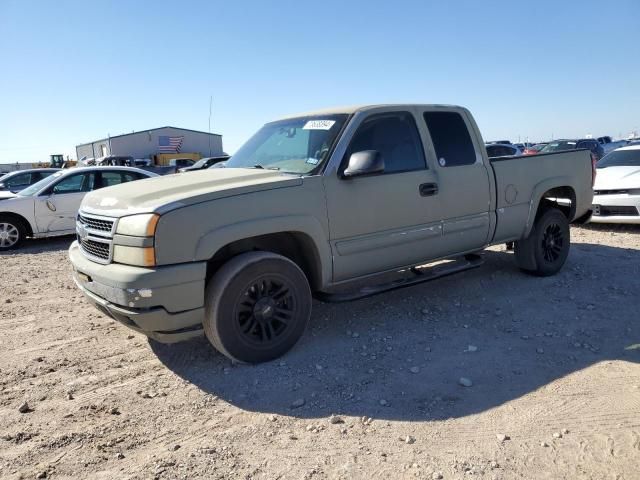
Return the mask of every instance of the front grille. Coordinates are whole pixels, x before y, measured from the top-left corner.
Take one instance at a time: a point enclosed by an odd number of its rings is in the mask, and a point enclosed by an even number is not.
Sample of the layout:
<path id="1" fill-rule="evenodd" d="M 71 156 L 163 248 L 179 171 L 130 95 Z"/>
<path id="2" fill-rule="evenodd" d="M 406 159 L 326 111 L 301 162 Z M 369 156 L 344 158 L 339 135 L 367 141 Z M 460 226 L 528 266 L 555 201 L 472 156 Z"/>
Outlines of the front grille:
<path id="1" fill-rule="evenodd" d="M 106 217 L 86 213 L 81 211 L 77 216 L 76 229 L 78 241 L 81 250 L 87 257 L 96 262 L 106 264 L 111 263 L 112 253 L 112 238 L 115 230 L 116 218 Z"/>
<path id="2" fill-rule="evenodd" d="M 638 209 L 633 206 L 605 206 L 601 205 L 594 209 L 594 214 L 597 216 L 638 216 L 639 214 Z"/>
<path id="3" fill-rule="evenodd" d="M 78 241 L 83 251 L 90 256 L 106 261 L 108 261 L 110 257 L 110 244 L 108 243 L 97 241 L 90 239 L 83 239 L 78 235 Z"/>
<path id="4" fill-rule="evenodd" d="M 78 222 L 90 229 L 103 232 L 111 232 L 113 228 L 114 221 L 100 218 L 93 218 L 78 214 Z"/>
<path id="5" fill-rule="evenodd" d="M 624 194 L 628 194 L 629 192 L 628 190 L 620 189 L 618 190 L 594 190 L 594 195 L 605 195 Z"/>

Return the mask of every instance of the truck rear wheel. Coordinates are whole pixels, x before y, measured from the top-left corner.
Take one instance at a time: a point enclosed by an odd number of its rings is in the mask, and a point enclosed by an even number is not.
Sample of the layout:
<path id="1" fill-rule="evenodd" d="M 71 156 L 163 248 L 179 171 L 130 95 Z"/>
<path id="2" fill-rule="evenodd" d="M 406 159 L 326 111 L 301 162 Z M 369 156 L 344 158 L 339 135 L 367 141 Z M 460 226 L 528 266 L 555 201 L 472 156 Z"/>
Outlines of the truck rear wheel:
<path id="1" fill-rule="evenodd" d="M 539 276 L 548 276 L 556 274 L 563 266 L 567 258 L 570 247 L 570 230 L 568 221 L 564 213 L 555 208 L 548 208 L 540 215 L 536 219 L 530 234 L 526 239 L 515 242 L 515 258 L 518 266 L 528 273 Z"/>
<path id="2" fill-rule="evenodd" d="M 310 318 L 312 299 L 307 277 L 296 264 L 285 257 L 269 252 L 249 252 L 234 257 L 221 267 L 211 279 L 206 289 L 204 330 L 207 337 L 214 347 L 230 359 L 245 363 L 259 363 L 277 358 L 292 348 L 302 336 Z"/>

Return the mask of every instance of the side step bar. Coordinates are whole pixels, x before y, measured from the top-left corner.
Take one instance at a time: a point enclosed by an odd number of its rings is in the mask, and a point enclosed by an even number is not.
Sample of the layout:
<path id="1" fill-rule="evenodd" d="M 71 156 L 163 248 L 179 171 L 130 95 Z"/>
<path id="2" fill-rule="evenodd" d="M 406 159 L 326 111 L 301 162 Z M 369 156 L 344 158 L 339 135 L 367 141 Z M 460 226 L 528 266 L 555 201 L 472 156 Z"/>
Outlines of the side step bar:
<path id="1" fill-rule="evenodd" d="M 350 301 L 368 297 L 392 290 L 433 280 L 464 271 L 479 267 L 484 263 L 484 259 L 478 254 L 468 254 L 461 257 L 456 258 L 451 262 L 423 268 L 413 267 L 407 271 L 413 274 L 411 277 L 401 278 L 388 283 L 370 286 L 366 286 L 357 291 L 341 293 L 316 292 L 314 296 L 319 300 L 332 303 Z"/>

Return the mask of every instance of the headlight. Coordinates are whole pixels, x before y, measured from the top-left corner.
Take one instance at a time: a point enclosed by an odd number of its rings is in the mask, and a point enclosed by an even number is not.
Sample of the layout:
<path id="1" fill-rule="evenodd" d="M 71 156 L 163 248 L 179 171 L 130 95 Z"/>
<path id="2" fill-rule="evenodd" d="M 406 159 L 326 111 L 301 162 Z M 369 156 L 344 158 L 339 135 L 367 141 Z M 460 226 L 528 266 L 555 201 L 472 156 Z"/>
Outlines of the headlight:
<path id="1" fill-rule="evenodd" d="M 116 233 L 118 234 L 132 236 L 149 237 L 154 236 L 158 221 L 160 216 L 156 214 L 141 214 L 137 215 L 133 215 L 119 218 Z"/>
<path id="2" fill-rule="evenodd" d="M 155 266 L 155 249 L 152 247 L 134 247 L 118 245 L 114 245 L 113 250 L 113 262 L 130 265 L 150 267 Z"/>

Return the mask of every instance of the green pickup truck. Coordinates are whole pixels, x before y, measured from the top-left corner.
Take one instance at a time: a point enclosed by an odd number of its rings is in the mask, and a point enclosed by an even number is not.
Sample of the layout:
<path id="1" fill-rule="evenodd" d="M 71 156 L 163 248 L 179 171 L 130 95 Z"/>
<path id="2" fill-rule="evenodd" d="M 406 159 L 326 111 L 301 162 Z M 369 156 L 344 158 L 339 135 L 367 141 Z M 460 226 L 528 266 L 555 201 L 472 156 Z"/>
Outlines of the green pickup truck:
<path id="1" fill-rule="evenodd" d="M 217 350 L 237 361 L 254 363 L 274 359 L 292 348 L 302 335 L 310 318 L 313 297 L 326 301 L 350 300 L 479 266 L 483 258 L 477 253 L 489 245 L 515 242 L 515 261 L 522 270 L 536 275 L 553 275 L 563 266 L 570 248 L 569 223 L 589 218 L 594 170 L 588 149 L 542 155 L 488 159 L 480 132 L 468 109 L 441 105 L 371 105 L 318 111 L 287 117 L 265 125 L 220 168 L 150 179 L 99 190 L 86 195 L 77 218 L 77 239 L 68 250 L 76 283 L 91 303 L 104 313 L 131 328 L 161 342 L 177 342 L 204 333 Z"/>

